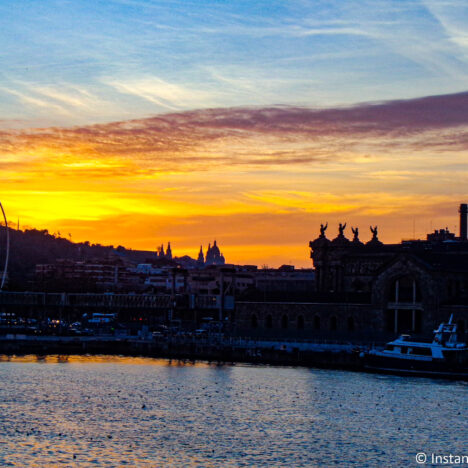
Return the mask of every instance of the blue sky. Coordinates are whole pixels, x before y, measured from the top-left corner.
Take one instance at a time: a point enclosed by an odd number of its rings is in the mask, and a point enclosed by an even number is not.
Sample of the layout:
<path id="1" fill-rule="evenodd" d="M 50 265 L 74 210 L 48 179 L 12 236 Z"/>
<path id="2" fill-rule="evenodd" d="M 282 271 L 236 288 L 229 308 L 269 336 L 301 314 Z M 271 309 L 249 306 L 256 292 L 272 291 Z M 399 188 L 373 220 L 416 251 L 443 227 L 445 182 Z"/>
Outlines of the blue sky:
<path id="1" fill-rule="evenodd" d="M 17 0 L 0 2 L 0 126 L 16 127 L 86 124 L 144 117 L 160 113 L 203 108 L 279 104 L 327 107 L 369 101 L 387 100 L 465 91 L 468 83 L 468 4 L 465 0 L 378 1 L 158 1 L 128 0 L 102 1 Z"/>

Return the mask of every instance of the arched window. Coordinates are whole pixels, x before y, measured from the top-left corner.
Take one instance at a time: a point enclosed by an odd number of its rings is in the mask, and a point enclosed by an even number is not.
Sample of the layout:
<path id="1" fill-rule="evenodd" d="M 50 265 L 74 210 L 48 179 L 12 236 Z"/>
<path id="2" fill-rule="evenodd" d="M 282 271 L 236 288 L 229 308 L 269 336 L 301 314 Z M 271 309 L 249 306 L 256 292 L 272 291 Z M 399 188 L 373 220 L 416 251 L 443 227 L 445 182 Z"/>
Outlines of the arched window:
<path id="1" fill-rule="evenodd" d="M 412 277 L 407 275 L 399 278 L 394 281 L 391 294 L 392 296 L 392 302 L 399 303 L 406 303 L 421 302 L 421 297 L 420 290 L 417 281 Z"/>
<path id="2" fill-rule="evenodd" d="M 257 328 L 258 326 L 258 320 L 256 315 L 252 315 L 251 318 L 251 327 L 253 328 Z"/>
<path id="3" fill-rule="evenodd" d="M 354 319 L 351 315 L 347 320 L 347 327 L 348 331 L 354 331 L 355 327 Z"/>
<path id="4" fill-rule="evenodd" d="M 281 321 L 281 326 L 283 329 L 287 329 L 288 327 L 288 317 L 285 315 L 283 315 Z"/>
<path id="5" fill-rule="evenodd" d="M 304 329 L 304 318 L 301 314 L 297 319 L 297 328 L 300 330 Z"/>
<path id="6" fill-rule="evenodd" d="M 386 313 L 386 327 L 389 332 L 398 333 L 410 333 L 414 332 L 419 333 L 422 327 L 420 304 L 422 300 L 420 288 L 415 277 L 406 274 L 395 279 L 391 285 L 389 300 L 391 307 Z M 410 303 L 415 306 L 409 307 Z"/>
<path id="7" fill-rule="evenodd" d="M 385 314 L 386 324 L 386 331 L 389 332 L 394 332 L 395 326 L 395 314 L 394 310 L 386 310 Z"/>
<path id="8" fill-rule="evenodd" d="M 333 315 L 330 319 L 330 330 L 332 331 L 336 331 L 337 329 L 337 318 L 334 316 Z"/>
<path id="9" fill-rule="evenodd" d="M 273 322 L 272 317 L 271 315 L 267 315 L 265 322 L 265 324 L 266 328 L 267 328 L 271 329 L 273 326 Z"/>
<path id="10" fill-rule="evenodd" d="M 316 330 L 320 330 L 320 317 L 316 315 L 315 317 L 314 315 L 314 329 Z"/>
<path id="11" fill-rule="evenodd" d="M 351 287 L 354 292 L 362 292 L 364 289 L 365 283 L 359 279 L 356 279 L 352 282 Z"/>

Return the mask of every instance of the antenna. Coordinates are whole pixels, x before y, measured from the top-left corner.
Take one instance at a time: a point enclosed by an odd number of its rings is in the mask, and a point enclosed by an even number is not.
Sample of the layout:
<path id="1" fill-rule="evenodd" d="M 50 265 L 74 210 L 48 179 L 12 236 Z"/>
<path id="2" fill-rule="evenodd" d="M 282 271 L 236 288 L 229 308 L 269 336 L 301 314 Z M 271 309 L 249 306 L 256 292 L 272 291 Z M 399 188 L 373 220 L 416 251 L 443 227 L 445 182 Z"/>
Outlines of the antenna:
<path id="1" fill-rule="evenodd" d="M 6 249 L 6 253 L 4 269 L 1 282 L 0 285 L 0 291 L 3 289 L 6 278 L 7 271 L 8 267 L 9 255 L 9 248 L 10 244 L 9 239 L 9 231 L 7 219 L 3 206 L 0 201 L 0 207 L 5 221 L 6 235 L 6 243 L 7 241 Z"/>

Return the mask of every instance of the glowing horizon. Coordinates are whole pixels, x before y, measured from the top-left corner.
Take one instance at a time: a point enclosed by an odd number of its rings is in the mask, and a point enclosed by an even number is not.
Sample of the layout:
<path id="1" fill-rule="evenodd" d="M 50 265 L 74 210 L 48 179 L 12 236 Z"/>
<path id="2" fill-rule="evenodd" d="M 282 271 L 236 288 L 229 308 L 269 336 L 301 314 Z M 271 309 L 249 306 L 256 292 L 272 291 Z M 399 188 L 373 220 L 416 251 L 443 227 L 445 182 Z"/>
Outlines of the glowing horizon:
<path id="1" fill-rule="evenodd" d="M 463 0 L 313 2 L 308 0 L 237 2 L 222 1 L 184 2 L 177 0 L 83 0 L 79 2 L 18 0 L 14 5 L 0 4 L 0 182 L 0 199 L 13 223 L 73 236 L 73 240 L 151 250 L 170 240 L 175 254 L 196 256 L 200 245 L 217 239 L 229 263 L 310 266 L 308 241 L 316 237 L 320 223 L 329 222 L 328 237 L 335 238 L 339 222 L 358 227 L 363 241 L 370 239 L 369 225 L 378 225 L 381 241 L 398 242 L 403 238 L 423 238 L 432 229 L 448 227 L 458 233 L 457 205 L 467 201 L 468 105 L 468 7 Z"/>
<path id="2" fill-rule="evenodd" d="M 127 246 L 136 249 L 153 250 L 162 242 L 171 241 L 176 253 L 196 255 L 199 245 L 218 239 L 229 262 L 267 264 L 293 263 L 302 266 L 309 264 L 307 242 L 315 237 L 321 222 L 330 222 L 329 237 L 334 238 L 334 224 L 360 225 L 363 240 L 370 236 L 366 227 L 378 223 L 382 241 L 397 242 L 402 238 L 422 237 L 434 227 L 456 229 L 458 205 L 465 197 L 467 129 L 463 111 L 468 108 L 468 93 L 459 94 L 331 109 L 312 109 L 291 107 L 215 109 L 160 115 L 152 118 L 80 127 L 3 131 L 0 149 L 5 158 L 2 162 L 2 196 L 11 218 L 20 217 L 22 224 L 71 234 L 74 240 Z M 444 119 L 436 118 L 442 108 Z"/>

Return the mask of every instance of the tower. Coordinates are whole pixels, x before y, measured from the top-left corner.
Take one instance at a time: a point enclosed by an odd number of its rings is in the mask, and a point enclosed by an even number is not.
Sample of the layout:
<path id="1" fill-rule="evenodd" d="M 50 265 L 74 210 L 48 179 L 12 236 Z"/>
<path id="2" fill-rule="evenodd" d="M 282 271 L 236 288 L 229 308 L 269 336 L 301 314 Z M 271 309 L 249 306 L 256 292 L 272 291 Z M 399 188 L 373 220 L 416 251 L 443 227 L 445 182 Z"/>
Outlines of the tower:
<path id="1" fill-rule="evenodd" d="M 198 255 L 197 262 L 198 266 L 200 267 L 204 266 L 205 261 L 204 257 L 203 250 L 202 246 L 200 246 L 200 250 Z"/>
<path id="2" fill-rule="evenodd" d="M 157 252 L 157 257 L 160 258 L 164 257 L 165 256 L 164 247 L 162 243 L 161 246 L 158 247 Z"/>
<path id="3" fill-rule="evenodd" d="M 460 241 L 467 241 L 467 215 L 468 213 L 467 208 L 467 204 L 460 204 L 459 212 L 460 214 Z"/>
<path id="4" fill-rule="evenodd" d="M 168 259 L 172 259 L 172 252 L 170 242 L 168 242 L 166 253 L 166 258 Z"/>

